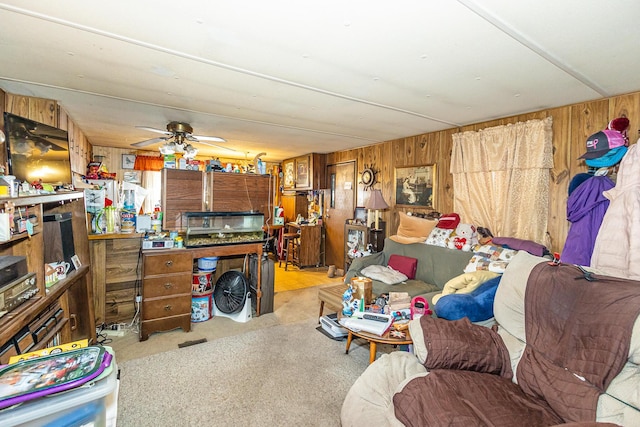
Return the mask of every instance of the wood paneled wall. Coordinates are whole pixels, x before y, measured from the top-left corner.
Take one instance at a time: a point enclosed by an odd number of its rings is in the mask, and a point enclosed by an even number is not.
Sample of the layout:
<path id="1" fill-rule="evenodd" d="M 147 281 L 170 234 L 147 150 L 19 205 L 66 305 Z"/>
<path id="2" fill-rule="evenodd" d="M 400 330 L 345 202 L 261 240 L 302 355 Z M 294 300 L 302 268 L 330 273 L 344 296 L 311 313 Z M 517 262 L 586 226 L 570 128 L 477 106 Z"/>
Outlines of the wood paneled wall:
<path id="1" fill-rule="evenodd" d="M 453 212 L 453 181 L 449 170 L 452 146 L 452 135 L 457 132 L 474 131 L 495 126 L 548 117 L 553 118 L 553 146 L 554 166 L 551 171 L 550 208 L 548 223 L 548 237 L 553 251 L 562 251 L 570 224 L 566 219 L 566 208 L 568 185 L 574 174 L 588 171 L 586 164 L 577 158 L 586 151 L 586 140 L 592 134 L 605 128 L 610 120 L 624 115 L 630 119 L 630 142 L 635 144 L 640 128 L 640 92 L 513 116 L 457 128 L 407 137 L 360 148 L 327 154 L 327 165 L 356 159 L 358 173 L 362 172 L 364 165 L 373 165 L 379 172 L 376 187 L 380 189 L 391 208 L 382 212 L 383 220 L 387 221 L 387 234 L 392 236 L 397 230 L 399 221 L 398 212 L 409 209 L 394 207 L 395 194 L 394 181 L 395 167 L 436 164 L 437 174 L 437 192 L 435 196 L 435 208 L 439 213 Z M 362 206 L 366 199 L 362 184 L 358 184 L 357 205 Z"/>
<path id="2" fill-rule="evenodd" d="M 480 129 L 522 121 L 553 117 L 554 166 L 551 172 L 550 205 L 548 235 L 552 251 L 559 251 L 563 248 L 569 226 L 566 216 L 567 186 L 574 175 L 587 170 L 586 164 L 576 159 L 584 153 L 586 139 L 592 134 L 606 127 L 609 120 L 624 115 L 630 119 L 630 143 L 636 143 L 640 126 L 640 92 L 512 116 L 452 129 L 406 137 L 356 149 L 335 152 L 327 155 L 327 164 L 356 160 L 358 173 L 362 171 L 365 165 L 373 165 L 379 172 L 376 188 L 380 188 L 391 209 L 382 212 L 383 219 L 387 222 L 387 235 L 396 233 L 399 220 L 397 212 L 407 208 L 394 208 L 395 197 L 394 176 L 396 167 L 431 164 L 437 164 L 437 192 L 435 196 L 435 209 L 442 213 L 452 212 L 453 208 L 453 184 L 449 169 L 453 133 Z M 40 122 L 59 126 L 59 110 L 56 101 L 6 94 L 0 90 L 0 104 L 5 110 Z M 111 171 L 122 177 L 121 155 L 132 153 L 143 154 L 135 150 L 93 146 L 89 144 L 87 150 L 93 149 L 93 155 L 105 155 L 105 162 Z M 362 206 L 366 198 L 363 187 L 360 183 L 357 192 L 356 205 Z M 86 153 L 90 159 L 90 151 Z M 7 159 L 0 159 L 4 163 Z"/>

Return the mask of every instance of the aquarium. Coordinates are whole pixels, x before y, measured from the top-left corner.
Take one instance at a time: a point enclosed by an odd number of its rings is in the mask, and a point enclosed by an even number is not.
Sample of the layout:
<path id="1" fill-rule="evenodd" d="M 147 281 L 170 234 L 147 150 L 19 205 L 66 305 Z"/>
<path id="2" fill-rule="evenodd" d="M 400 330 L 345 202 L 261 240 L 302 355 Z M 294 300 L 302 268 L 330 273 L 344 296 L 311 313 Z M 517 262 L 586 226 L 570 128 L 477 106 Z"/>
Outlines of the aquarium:
<path id="1" fill-rule="evenodd" d="M 187 230 L 185 238 L 185 247 L 196 247 L 235 244 L 264 241 L 265 235 L 263 230 L 264 220 L 264 213 L 240 212 L 187 212 L 185 215 L 187 222 Z"/>

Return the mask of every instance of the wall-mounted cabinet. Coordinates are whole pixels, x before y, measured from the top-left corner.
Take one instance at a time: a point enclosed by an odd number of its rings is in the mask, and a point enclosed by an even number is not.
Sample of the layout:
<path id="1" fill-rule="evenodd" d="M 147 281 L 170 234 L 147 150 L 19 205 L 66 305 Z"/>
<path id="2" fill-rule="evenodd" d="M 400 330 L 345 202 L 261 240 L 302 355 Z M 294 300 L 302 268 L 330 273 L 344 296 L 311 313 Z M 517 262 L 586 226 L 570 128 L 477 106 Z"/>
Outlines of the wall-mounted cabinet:
<path id="1" fill-rule="evenodd" d="M 71 170 L 75 173 L 81 175 L 86 174 L 86 169 L 89 162 L 93 160 L 92 150 L 92 146 L 84 134 L 80 129 L 66 113 L 66 112 L 63 108 L 59 108 L 59 128 L 67 130 L 69 139 L 69 146 Z"/>
<path id="2" fill-rule="evenodd" d="M 324 154 L 313 153 L 282 161 L 283 169 L 283 190 L 317 190 L 325 187 L 325 175 L 326 157 Z"/>
<path id="3" fill-rule="evenodd" d="M 288 192 L 281 196 L 281 204 L 284 211 L 284 223 L 295 222 L 299 214 L 303 218 L 307 218 L 308 214 L 308 208 L 309 202 L 305 193 Z"/>

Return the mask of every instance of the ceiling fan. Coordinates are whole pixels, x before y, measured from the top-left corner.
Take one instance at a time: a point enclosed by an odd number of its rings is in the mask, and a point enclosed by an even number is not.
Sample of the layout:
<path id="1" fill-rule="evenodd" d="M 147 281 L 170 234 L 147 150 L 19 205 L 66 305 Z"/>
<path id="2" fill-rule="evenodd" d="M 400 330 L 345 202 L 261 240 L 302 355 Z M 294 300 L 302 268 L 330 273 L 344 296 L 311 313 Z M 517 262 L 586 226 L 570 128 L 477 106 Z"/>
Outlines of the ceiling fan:
<path id="1" fill-rule="evenodd" d="M 135 126 L 137 128 L 163 134 L 164 136 L 150 139 L 131 144 L 134 147 L 143 147 L 160 142 L 166 142 L 160 149 L 161 154 L 172 154 L 176 152 L 195 155 L 198 151 L 189 143 L 194 142 L 227 150 L 234 151 L 238 150 L 219 145 L 210 142 L 227 142 L 224 138 L 213 136 L 192 135 L 193 129 L 191 125 L 187 123 L 173 121 L 167 124 L 166 130 L 143 126 Z"/>

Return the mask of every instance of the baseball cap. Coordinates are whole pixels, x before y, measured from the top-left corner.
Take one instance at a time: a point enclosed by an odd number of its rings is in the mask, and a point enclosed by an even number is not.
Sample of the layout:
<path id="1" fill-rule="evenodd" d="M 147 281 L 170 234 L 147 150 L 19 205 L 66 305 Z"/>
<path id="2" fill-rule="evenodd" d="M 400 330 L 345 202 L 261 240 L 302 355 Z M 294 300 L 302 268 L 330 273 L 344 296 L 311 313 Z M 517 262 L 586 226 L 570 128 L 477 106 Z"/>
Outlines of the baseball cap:
<path id="1" fill-rule="evenodd" d="M 598 158 L 608 153 L 612 149 L 626 145 L 626 141 L 624 137 L 620 132 L 613 130 L 602 130 L 590 136 L 586 141 L 587 152 L 580 157 L 582 159 L 593 159 Z"/>
<path id="2" fill-rule="evenodd" d="M 450 213 L 440 217 L 436 226 L 437 228 L 446 229 L 455 229 L 460 222 L 460 216 L 456 213 Z"/>

